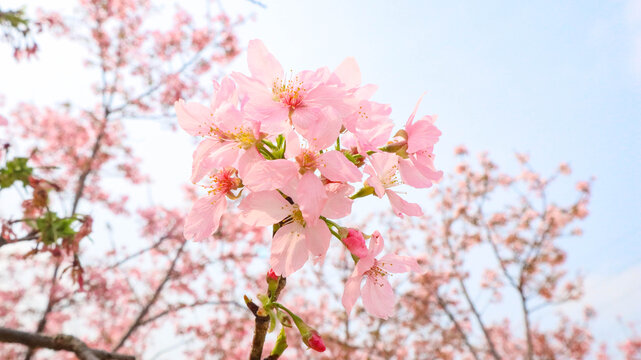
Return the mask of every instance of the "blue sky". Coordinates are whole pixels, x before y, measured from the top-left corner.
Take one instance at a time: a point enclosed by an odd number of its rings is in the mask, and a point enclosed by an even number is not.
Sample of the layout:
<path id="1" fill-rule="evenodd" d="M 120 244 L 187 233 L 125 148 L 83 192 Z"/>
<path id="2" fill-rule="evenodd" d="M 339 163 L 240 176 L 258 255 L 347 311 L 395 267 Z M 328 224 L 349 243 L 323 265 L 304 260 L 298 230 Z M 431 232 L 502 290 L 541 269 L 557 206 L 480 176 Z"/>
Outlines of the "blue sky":
<path id="1" fill-rule="evenodd" d="M 502 167 L 514 169 L 513 151 L 527 152 L 538 171 L 550 172 L 563 160 L 571 164 L 575 181 L 595 176 L 590 216 L 584 224 L 585 236 L 567 243 L 570 267 L 587 274 L 588 298 L 600 313 L 603 336 L 617 326 L 615 316 L 619 314 L 626 319 L 641 320 L 641 312 L 636 305 L 641 301 L 641 1 L 482 1 L 453 2 L 433 1 L 340 1 L 265 1 L 265 9 L 245 1 L 235 0 L 221 2 L 229 13 L 255 13 L 255 18 L 239 30 L 243 43 L 259 37 L 285 66 L 295 70 L 338 65 L 345 56 L 354 56 L 360 64 L 364 82 L 380 85 L 375 100 L 392 104 L 394 118 L 398 125 L 403 123 L 419 96 L 427 90 L 420 114 L 438 114 L 438 125 L 444 134 L 436 149 L 438 166 L 447 172 L 453 169 L 452 148 L 463 143 L 473 152 L 487 150 Z M 50 69 L 74 66 L 57 56 L 62 48 L 47 49 L 45 40 L 40 63 L 15 65 L 6 56 L 0 59 L 0 82 L 9 102 L 24 99 L 55 101 L 57 75 Z M 139 151 L 148 162 L 147 171 L 174 177 L 180 171 L 166 169 L 167 158 L 175 159 L 178 167 L 188 172 L 188 164 L 181 164 L 194 147 L 186 136 L 179 140 L 156 129 L 153 136 L 140 132 L 144 125 L 132 125 L 133 138 L 145 144 Z M 73 95 L 73 86 L 85 80 L 71 79 L 63 83 L 69 97 Z M 176 143 L 173 154 L 159 148 L 162 140 Z M 230 67 L 234 70 L 245 70 L 245 58 L 241 58 Z M 186 180 L 186 176 L 159 184 L 159 188 Z M 21 78 L 39 77 L 38 89 Z M 26 3 L 10 0 L 6 6 Z M 195 7 L 203 2 L 192 0 Z"/>

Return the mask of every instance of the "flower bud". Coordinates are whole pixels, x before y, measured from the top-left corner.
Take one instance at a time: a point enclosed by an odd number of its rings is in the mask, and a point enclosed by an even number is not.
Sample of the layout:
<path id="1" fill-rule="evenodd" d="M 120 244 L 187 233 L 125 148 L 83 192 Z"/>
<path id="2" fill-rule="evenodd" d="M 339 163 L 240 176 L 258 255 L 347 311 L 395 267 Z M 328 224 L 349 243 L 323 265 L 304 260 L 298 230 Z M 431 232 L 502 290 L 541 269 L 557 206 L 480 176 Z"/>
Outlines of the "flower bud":
<path id="1" fill-rule="evenodd" d="M 347 230 L 347 235 L 343 238 L 343 242 L 352 254 L 360 258 L 367 256 L 368 252 L 363 234 L 359 231 L 351 228 Z"/>
<path id="2" fill-rule="evenodd" d="M 268 285 L 269 294 L 273 294 L 276 290 L 278 287 L 279 280 L 279 276 L 275 274 L 275 272 L 271 268 L 268 273 L 266 275 L 266 281 Z"/>
<path id="3" fill-rule="evenodd" d="M 267 274 L 267 282 L 269 283 L 271 281 L 278 281 L 278 277 L 275 273 L 273 269 L 270 269 L 268 273 Z"/>
<path id="4" fill-rule="evenodd" d="M 289 315 L 293 320 L 299 331 L 301 335 L 302 341 L 310 348 L 316 351 L 321 352 L 325 351 L 326 348 L 321 337 L 317 331 L 308 325 L 299 317 L 289 311 L 288 310 Z"/>
<path id="5" fill-rule="evenodd" d="M 303 342 L 312 349 L 318 352 L 323 352 L 327 349 L 326 348 L 323 341 L 321 336 L 319 335 L 317 331 L 312 329 L 308 336 L 303 336 Z"/>

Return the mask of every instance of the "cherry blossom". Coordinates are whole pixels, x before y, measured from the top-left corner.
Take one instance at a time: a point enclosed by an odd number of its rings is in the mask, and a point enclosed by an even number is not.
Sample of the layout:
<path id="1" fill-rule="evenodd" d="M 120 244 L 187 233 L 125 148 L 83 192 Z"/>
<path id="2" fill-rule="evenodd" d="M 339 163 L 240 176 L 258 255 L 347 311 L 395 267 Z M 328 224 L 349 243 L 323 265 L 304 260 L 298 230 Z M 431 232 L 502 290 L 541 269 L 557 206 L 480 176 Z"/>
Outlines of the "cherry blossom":
<path id="1" fill-rule="evenodd" d="M 360 258 L 352 274 L 346 283 L 342 299 L 343 305 L 349 315 L 358 297 L 362 297 L 363 304 L 367 312 L 374 316 L 386 319 L 394 314 L 395 294 L 386 276 L 395 273 L 404 273 L 410 271 L 421 272 L 420 267 L 414 258 L 392 254 L 387 254 L 379 259 L 375 259 L 383 249 L 384 245 L 383 239 L 379 232 L 374 232 L 371 237 L 367 255 Z M 365 278 L 365 283 L 361 289 L 361 282 Z"/>

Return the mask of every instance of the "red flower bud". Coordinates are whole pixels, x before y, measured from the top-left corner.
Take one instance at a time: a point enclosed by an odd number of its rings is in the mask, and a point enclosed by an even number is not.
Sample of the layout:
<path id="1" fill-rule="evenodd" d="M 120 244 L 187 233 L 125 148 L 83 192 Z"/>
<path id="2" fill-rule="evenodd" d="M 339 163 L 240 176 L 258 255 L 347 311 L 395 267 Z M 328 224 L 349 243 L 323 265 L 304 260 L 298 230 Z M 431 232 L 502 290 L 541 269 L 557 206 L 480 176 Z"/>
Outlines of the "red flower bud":
<path id="1" fill-rule="evenodd" d="M 270 269 L 268 273 L 267 274 L 267 278 L 273 280 L 278 280 L 278 277 L 273 270 L 274 269 Z"/>
<path id="2" fill-rule="evenodd" d="M 308 336 L 303 337 L 303 342 L 312 349 L 318 352 L 323 352 L 327 349 L 326 348 L 322 339 L 318 332 L 314 330 L 312 330 L 309 334 Z"/>

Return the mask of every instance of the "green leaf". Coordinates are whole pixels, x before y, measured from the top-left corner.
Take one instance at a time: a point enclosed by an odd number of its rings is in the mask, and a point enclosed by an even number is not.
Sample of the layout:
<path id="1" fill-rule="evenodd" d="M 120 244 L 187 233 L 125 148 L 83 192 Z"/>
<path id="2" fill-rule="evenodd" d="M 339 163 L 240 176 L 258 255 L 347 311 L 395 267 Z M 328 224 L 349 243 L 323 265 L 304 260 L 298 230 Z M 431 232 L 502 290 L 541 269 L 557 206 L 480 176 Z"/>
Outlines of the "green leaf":
<path id="1" fill-rule="evenodd" d="M 41 241 L 47 245 L 53 245 L 58 239 L 74 237 L 77 232 L 71 227 L 77 219 L 76 217 L 61 218 L 54 212 L 49 211 L 36 220 L 36 227 L 39 231 L 41 235 Z"/>
<path id="2" fill-rule="evenodd" d="M 28 158 L 18 157 L 12 160 L 7 162 L 5 168 L 0 169 L 0 189 L 7 188 L 17 181 L 21 181 L 25 187 L 29 184 L 29 176 L 33 173 L 33 168 L 27 166 Z"/>

